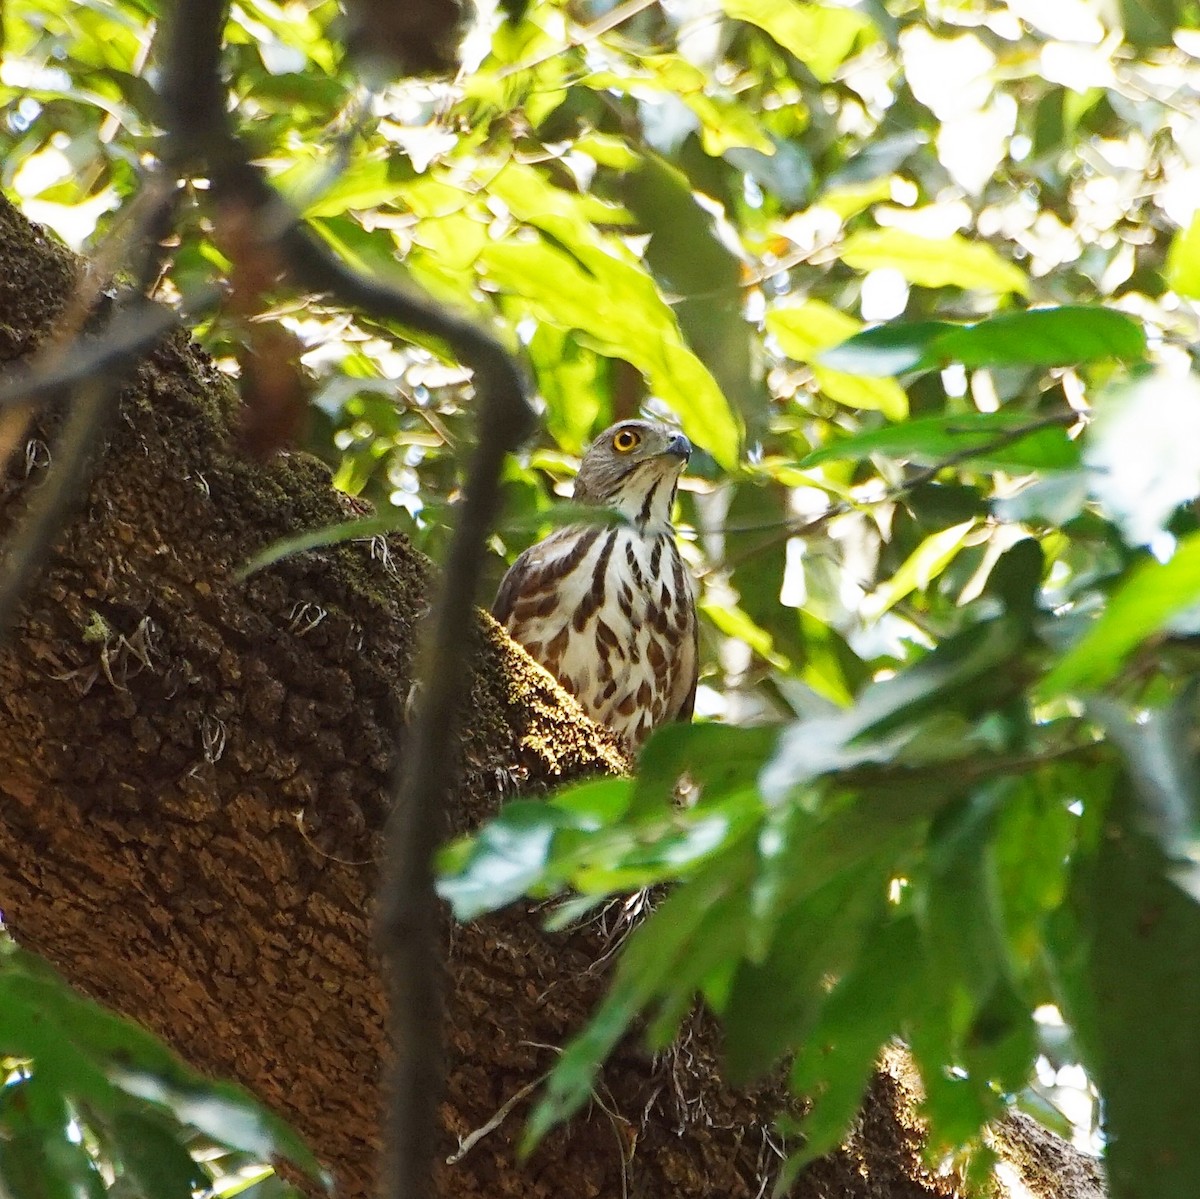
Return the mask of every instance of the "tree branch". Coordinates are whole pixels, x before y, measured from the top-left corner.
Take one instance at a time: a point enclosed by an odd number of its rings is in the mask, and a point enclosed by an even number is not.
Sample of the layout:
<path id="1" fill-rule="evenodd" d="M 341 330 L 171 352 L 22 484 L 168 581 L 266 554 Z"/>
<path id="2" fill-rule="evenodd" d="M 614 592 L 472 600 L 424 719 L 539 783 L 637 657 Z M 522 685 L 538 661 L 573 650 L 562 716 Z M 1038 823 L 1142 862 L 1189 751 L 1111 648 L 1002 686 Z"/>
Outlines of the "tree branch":
<path id="1" fill-rule="evenodd" d="M 533 414 L 523 377 L 512 358 L 489 333 L 430 302 L 355 271 L 334 256 L 273 189 L 233 131 L 218 67 L 227 8 L 223 0 L 181 0 L 164 30 L 163 122 L 167 131 L 166 158 L 177 166 L 207 169 L 217 203 L 250 213 L 245 224 L 297 285 L 331 295 L 344 304 L 437 338 L 474 371 L 479 406 L 477 437 L 459 514 L 420 658 L 420 699 L 415 723 L 406 743 L 387 832 L 386 862 L 379 894 L 378 938 L 388 964 L 394 1061 L 392 1080 L 389 1191 L 404 1199 L 428 1195 L 437 1104 L 443 1083 L 440 910 L 434 888 L 432 858 L 445 832 L 445 803 L 454 776 L 453 731 L 467 681 L 466 654 L 486 540 L 498 502 L 500 473 L 506 453 L 518 446 L 532 428 Z"/>
<path id="2" fill-rule="evenodd" d="M 42 355 L 51 370 L 33 371 L 11 387 L 22 401 L 36 391 L 40 400 L 65 393 L 66 418 L 52 452 L 48 480 L 33 495 L 0 563 L 0 640 L 6 638 L 22 596 L 35 577 L 72 508 L 87 487 L 105 429 L 115 413 L 118 396 L 138 356 L 128 351 L 107 354 L 106 371 L 81 371 L 77 358 L 54 340 Z M 130 258 L 135 277 L 135 291 L 139 296 L 150 284 L 159 267 L 158 234 L 174 204 L 174 190 L 162 188 L 160 181 L 151 180 L 139 197 L 125 229 L 111 239 L 108 255 L 115 259 Z M 93 306 L 93 294 L 112 270 L 103 268 L 91 279 L 81 278 L 75 294 L 76 319 L 82 323 Z M 74 358 L 54 388 L 46 388 L 46 377 L 54 375 L 53 364 L 59 357 Z M 137 338 L 140 350 L 158 338 L 147 340 L 144 328 Z M 115 270 L 116 261 L 103 265 Z"/>

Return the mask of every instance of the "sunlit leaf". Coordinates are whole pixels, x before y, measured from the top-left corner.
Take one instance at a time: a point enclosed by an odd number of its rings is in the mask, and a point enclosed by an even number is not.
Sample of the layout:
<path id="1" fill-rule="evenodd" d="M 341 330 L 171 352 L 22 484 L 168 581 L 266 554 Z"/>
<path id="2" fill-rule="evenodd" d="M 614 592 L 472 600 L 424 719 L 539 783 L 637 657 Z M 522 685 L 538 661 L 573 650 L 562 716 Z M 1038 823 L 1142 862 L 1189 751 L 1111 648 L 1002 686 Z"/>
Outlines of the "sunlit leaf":
<path id="1" fill-rule="evenodd" d="M 712 376 L 684 342 L 674 317 L 658 294 L 651 279 L 636 266 L 585 242 L 574 242 L 571 254 L 544 241 L 487 245 L 480 259 L 493 283 L 521 300 L 527 309 L 554 326 L 586 334 L 588 343 L 606 354 L 625 359 L 644 373 L 651 389 L 678 414 L 685 433 L 729 469 L 736 465 L 740 436 L 736 420 Z M 553 222 L 553 235 L 569 234 L 572 222 Z M 548 216 L 540 218 L 542 224 L 552 225 Z"/>
<path id="2" fill-rule="evenodd" d="M 622 173 L 620 190 L 628 208 L 651 235 L 645 258 L 665 292 L 672 296 L 675 316 L 688 344 L 713 375 L 721 389 L 751 427 L 762 427 L 768 401 L 753 357 L 751 328 L 743 313 L 744 300 L 741 287 L 742 261 L 731 249 L 713 217 L 697 199 L 687 178 L 658 156 L 646 154 L 636 169 Z"/>
<path id="3" fill-rule="evenodd" d="M 274 178 L 275 185 L 309 217 L 333 217 L 352 209 L 374 208 L 396 200 L 404 191 L 412 176 L 411 166 L 395 156 L 357 159 L 348 167 L 337 169 L 319 158 L 300 161 Z"/>
<path id="4" fill-rule="evenodd" d="M 699 609 L 708 620 L 725 635 L 738 639 L 764 659 L 779 668 L 786 669 L 789 664 L 786 658 L 778 652 L 770 633 L 756 624 L 750 616 L 739 606 L 729 603 L 712 603 L 704 600 L 699 603 Z"/>
<path id="5" fill-rule="evenodd" d="M 1169 286 L 1181 296 L 1191 299 L 1200 298 L 1200 216 L 1193 216 L 1191 223 L 1176 235 L 1169 249 L 1164 273 Z"/>
<path id="6" fill-rule="evenodd" d="M 808 66 L 814 75 L 823 82 L 829 82 L 842 62 L 858 47 L 877 36 L 869 19 L 862 13 L 853 9 L 809 3 L 801 4 L 786 0 L 720 0 L 726 15 L 756 25 Z"/>
<path id="7" fill-rule="evenodd" d="M 897 229 L 857 232 L 847 237 L 840 250 L 840 257 L 848 266 L 865 271 L 887 268 L 898 270 L 910 283 L 926 287 L 957 287 L 968 290 L 1026 294 L 1029 284 L 1024 273 L 985 243 L 970 241 L 956 234 L 943 238 L 928 238 Z"/>
<path id="8" fill-rule="evenodd" d="M 912 553 L 890 579 L 879 586 L 863 601 L 863 611 L 872 619 L 876 619 L 916 590 L 922 590 L 930 585 L 963 547 L 968 536 L 976 523 L 972 520 L 940 531 L 927 537 Z"/>
<path id="9" fill-rule="evenodd" d="M 580 80 L 581 85 L 589 88 L 647 97 L 666 95 L 678 98 L 692 113 L 706 153 L 718 157 L 733 148 L 751 148 L 768 155 L 774 153 L 774 146 L 753 114 L 740 105 L 709 93 L 706 73 L 676 54 L 651 54 L 640 57 L 642 69 L 626 73 L 600 70 L 589 72 Z"/>
<path id="10" fill-rule="evenodd" d="M 822 352 L 849 339 L 862 326 L 859 322 L 821 301 L 810 300 L 802 303 L 776 307 L 768 311 L 766 325 L 786 354 L 795 360 L 814 364 L 814 374 L 822 391 L 833 399 L 850 407 L 880 411 L 891 420 L 901 420 L 908 415 L 908 399 L 902 388 L 890 379 L 860 378 L 821 364 Z"/>

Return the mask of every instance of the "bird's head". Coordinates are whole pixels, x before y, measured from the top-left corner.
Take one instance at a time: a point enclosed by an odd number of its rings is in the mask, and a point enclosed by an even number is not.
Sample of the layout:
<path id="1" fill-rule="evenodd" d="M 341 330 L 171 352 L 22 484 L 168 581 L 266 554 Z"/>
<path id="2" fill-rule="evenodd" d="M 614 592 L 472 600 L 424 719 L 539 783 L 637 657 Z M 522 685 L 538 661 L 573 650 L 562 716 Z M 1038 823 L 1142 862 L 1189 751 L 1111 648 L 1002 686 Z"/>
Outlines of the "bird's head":
<path id="1" fill-rule="evenodd" d="M 574 497 L 582 503 L 612 505 L 638 525 L 669 525 L 678 478 L 691 455 L 692 446 L 683 434 L 662 425 L 642 420 L 626 420 L 611 426 L 598 436 L 585 453 L 575 482 Z"/>

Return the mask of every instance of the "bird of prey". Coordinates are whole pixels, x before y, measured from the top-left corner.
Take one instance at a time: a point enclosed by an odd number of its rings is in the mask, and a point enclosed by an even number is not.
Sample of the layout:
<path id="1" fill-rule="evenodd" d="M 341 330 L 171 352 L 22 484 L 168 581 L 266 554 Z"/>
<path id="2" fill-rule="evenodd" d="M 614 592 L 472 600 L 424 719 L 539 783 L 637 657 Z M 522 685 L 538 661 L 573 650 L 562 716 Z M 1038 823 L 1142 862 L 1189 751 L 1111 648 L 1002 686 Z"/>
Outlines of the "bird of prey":
<path id="1" fill-rule="evenodd" d="M 637 749 L 656 725 L 692 716 L 698 672 L 697 631 L 694 586 L 680 556 L 671 517 L 679 477 L 691 454 L 688 438 L 662 425 L 640 420 L 625 420 L 603 431 L 585 452 L 574 487 L 576 502 L 617 509 L 614 523 L 583 523 L 562 527 L 520 555 L 502 581 L 491 612 L 516 641 L 572 694 L 591 718 L 614 731 L 631 751 Z"/>

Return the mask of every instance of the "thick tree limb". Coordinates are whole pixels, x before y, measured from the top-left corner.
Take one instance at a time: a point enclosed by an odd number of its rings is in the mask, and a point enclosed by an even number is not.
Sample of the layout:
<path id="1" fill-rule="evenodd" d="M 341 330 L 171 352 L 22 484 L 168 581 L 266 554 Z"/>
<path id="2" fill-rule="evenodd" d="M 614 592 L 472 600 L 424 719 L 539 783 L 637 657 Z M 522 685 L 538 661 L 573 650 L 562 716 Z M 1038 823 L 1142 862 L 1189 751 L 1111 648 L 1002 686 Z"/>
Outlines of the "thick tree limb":
<path id="1" fill-rule="evenodd" d="M 300 1128 L 350 1199 L 373 1195 L 381 1125 L 380 1064 L 386 1051 L 385 1006 L 368 927 L 394 756 L 390 735 L 407 704 L 415 623 L 426 602 L 426 565 L 402 538 L 341 545 L 296 556 L 239 583 L 235 571 L 267 542 L 344 516 L 323 467 L 302 456 L 248 464 L 234 453 L 237 402 L 224 378 L 180 336 L 169 337 L 138 367 L 84 508 L 65 533 L 0 662 L 0 905 L 19 940 L 49 957 L 75 984 L 161 1033 L 196 1067 L 240 1081 Z M 440 1111 L 438 1195 L 494 1198 L 653 1195 L 660 1199 L 764 1195 L 777 1161 L 768 1123 L 779 1095 L 736 1095 L 716 1083 L 717 1038 L 698 1020 L 676 1050 L 658 1063 L 626 1044 L 606 1070 L 596 1104 L 521 1166 L 513 1154 L 527 1098 L 451 1165 L 444 1161 L 547 1068 L 601 994 L 607 930 L 599 923 L 556 938 L 541 934 L 537 917 L 517 909 L 449 933 L 448 1090 Z M 501 795 L 621 764 L 612 744 L 481 615 L 451 822 L 464 829 L 491 811 Z M 920 1131 L 903 1078 L 878 1077 L 850 1144 L 806 1173 L 795 1192 L 806 1199 L 922 1199 L 955 1191 L 922 1164 Z M 75 263 L 0 201 L 0 360 L 28 356 L 51 327 L 74 278 Z M 10 521 L 28 485 L 22 459 L 0 479 L 0 525 Z M 1029 1184 L 1036 1195 L 1078 1199 L 1086 1193 L 1046 1180 Z"/>
<path id="2" fill-rule="evenodd" d="M 476 443 L 421 658 L 417 711 L 388 822 L 378 920 L 381 948 L 387 965 L 393 1049 L 387 1191 L 400 1199 L 420 1199 L 428 1193 L 437 1106 L 444 1084 L 441 1046 L 443 966 L 432 858 L 446 831 L 445 809 L 456 766 L 453 753 L 454 722 L 468 681 L 464 650 L 488 537 L 496 513 L 503 460 L 532 430 L 533 413 L 523 377 L 512 358 L 489 333 L 436 304 L 350 269 L 316 238 L 267 181 L 234 131 L 218 70 L 228 0 L 179 0 L 163 31 L 164 57 L 163 108 L 166 160 L 185 168 L 194 163 L 210 176 L 218 203 L 245 213 L 238 226 L 256 231 L 259 252 L 278 262 L 295 284 L 330 295 L 371 315 L 441 338 L 473 370 L 477 399 Z"/>

